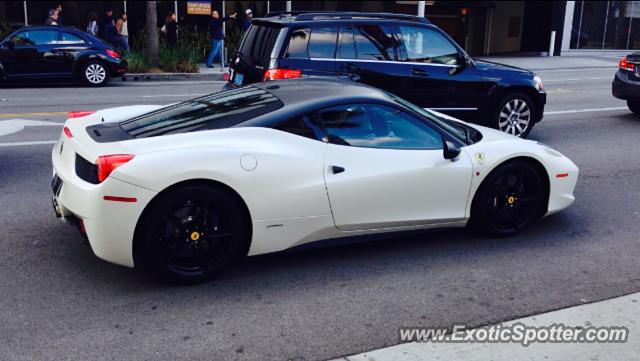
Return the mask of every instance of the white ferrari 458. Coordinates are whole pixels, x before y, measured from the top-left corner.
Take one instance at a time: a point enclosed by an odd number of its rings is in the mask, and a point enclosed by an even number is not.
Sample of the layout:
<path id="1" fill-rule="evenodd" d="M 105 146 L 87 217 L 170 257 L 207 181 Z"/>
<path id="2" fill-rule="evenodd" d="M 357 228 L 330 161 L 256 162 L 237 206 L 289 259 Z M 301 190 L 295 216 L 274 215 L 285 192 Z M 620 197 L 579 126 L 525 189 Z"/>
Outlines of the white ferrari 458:
<path id="1" fill-rule="evenodd" d="M 294 79 L 257 84 L 166 106 L 132 106 L 107 109 L 69 119 L 52 153 L 54 208 L 57 215 L 78 226 L 94 253 L 104 260 L 124 266 L 148 266 L 173 279 L 185 282 L 203 281 L 241 257 L 278 251 L 319 240 L 395 231 L 471 226 L 492 236 L 512 236 L 537 219 L 567 208 L 572 202 L 579 169 L 565 156 L 542 144 L 464 122 L 416 106 L 389 93 L 355 83 L 337 80 Z"/>

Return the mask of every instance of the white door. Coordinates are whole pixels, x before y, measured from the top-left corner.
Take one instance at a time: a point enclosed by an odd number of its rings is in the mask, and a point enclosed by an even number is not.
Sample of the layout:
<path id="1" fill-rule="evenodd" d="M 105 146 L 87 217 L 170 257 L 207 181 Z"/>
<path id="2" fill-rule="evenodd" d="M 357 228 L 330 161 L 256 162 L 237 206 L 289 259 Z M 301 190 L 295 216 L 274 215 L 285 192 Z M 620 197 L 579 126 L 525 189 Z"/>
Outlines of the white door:
<path id="1" fill-rule="evenodd" d="M 363 104 L 334 107 L 320 112 L 320 119 L 329 139 L 325 161 L 325 179 L 335 226 L 342 230 L 360 230 L 412 226 L 459 221 L 464 217 L 472 176 L 472 161 L 462 152 L 456 161 L 444 159 L 442 135 L 426 123 L 398 109 L 376 104 Z"/>

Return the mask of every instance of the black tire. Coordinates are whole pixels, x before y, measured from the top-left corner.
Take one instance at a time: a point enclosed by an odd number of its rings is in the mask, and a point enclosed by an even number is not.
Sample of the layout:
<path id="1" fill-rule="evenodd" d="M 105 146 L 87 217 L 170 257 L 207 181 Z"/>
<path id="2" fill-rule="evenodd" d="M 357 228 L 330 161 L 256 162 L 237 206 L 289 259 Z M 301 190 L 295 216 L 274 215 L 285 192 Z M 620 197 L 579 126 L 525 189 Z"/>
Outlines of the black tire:
<path id="1" fill-rule="evenodd" d="M 250 233 L 249 219 L 244 208 L 235 197 L 226 190 L 208 185 L 195 184 L 181 187 L 160 195 L 150 206 L 137 233 L 137 241 L 141 248 L 135 251 L 142 253 L 143 265 L 161 274 L 170 280 L 181 283 L 192 284 L 208 280 L 245 255 L 248 248 Z"/>
<path id="2" fill-rule="evenodd" d="M 529 134 L 534 126 L 537 115 L 537 110 L 533 102 L 530 97 L 523 93 L 511 93 L 505 96 L 498 104 L 493 114 L 491 126 L 506 133 L 514 135 L 525 139 Z"/>
<path id="3" fill-rule="evenodd" d="M 95 60 L 91 60 L 84 64 L 82 67 L 80 75 L 81 79 L 89 86 L 97 87 L 106 85 L 109 80 L 109 76 L 107 68 L 102 62 Z"/>
<path id="4" fill-rule="evenodd" d="M 640 101 L 637 101 L 627 100 L 627 105 L 630 111 L 634 113 L 636 115 L 640 116 Z"/>
<path id="5" fill-rule="evenodd" d="M 470 225 L 488 235 L 498 237 L 505 237 L 515 235 L 537 218 L 541 217 L 547 201 L 546 196 L 546 185 L 538 169 L 531 163 L 524 161 L 511 161 L 500 166 L 487 176 L 476 193 L 472 204 Z"/>

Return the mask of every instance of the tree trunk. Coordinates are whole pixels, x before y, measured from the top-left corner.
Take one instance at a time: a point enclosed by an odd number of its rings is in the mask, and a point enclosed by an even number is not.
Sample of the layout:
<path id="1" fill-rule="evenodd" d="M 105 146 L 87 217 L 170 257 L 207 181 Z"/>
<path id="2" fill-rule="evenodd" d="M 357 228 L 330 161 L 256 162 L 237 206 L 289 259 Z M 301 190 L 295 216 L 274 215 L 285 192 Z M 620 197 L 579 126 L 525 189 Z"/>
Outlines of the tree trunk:
<path id="1" fill-rule="evenodd" d="M 158 46 L 159 41 L 157 21 L 157 14 L 156 1 L 146 1 L 146 52 L 148 59 L 152 66 L 158 66 L 159 51 Z"/>

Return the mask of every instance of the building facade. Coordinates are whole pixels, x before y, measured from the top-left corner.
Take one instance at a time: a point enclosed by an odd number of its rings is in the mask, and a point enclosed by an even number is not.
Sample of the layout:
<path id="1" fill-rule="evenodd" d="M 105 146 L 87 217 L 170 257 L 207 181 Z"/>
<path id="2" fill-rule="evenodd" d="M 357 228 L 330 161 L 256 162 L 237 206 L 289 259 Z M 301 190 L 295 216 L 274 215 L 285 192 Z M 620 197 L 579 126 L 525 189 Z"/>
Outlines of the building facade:
<path id="1" fill-rule="evenodd" d="M 338 11 L 389 12 L 409 14 L 422 14 L 449 34 L 472 55 L 485 55 L 511 53 L 546 54 L 553 48 L 554 55 L 576 54 L 587 51 L 626 50 L 640 49 L 640 2 L 631 1 L 425 1 L 293 1 L 210 1 L 211 7 L 227 14 L 238 12 L 240 18 L 249 7 L 257 17 L 271 12 L 294 11 Z M 63 24 L 85 29 L 87 16 L 92 10 L 100 14 L 107 8 L 113 9 L 116 14 L 126 10 L 129 16 L 129 28 L 131 33 L 141 32 L 144 26 L 145 6 L 144 1 L 0 1 L 0 20 L 5 26 L 16 27 L 43 23 L 49 9 L 59 2 L 63 4 Z M 158 23 L 162 24 L 168 11 L 177 11 L 182 29 L 205 29 L 209 19 L 208 15 L 194 15 L 186 13 L 189 1 L 157 1 L 158 11 Z M 227 23 L 232 26 L 239 26 L 239 21 Z"/>

